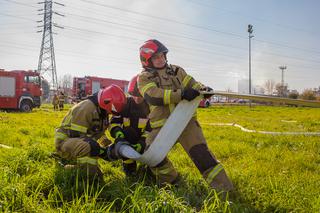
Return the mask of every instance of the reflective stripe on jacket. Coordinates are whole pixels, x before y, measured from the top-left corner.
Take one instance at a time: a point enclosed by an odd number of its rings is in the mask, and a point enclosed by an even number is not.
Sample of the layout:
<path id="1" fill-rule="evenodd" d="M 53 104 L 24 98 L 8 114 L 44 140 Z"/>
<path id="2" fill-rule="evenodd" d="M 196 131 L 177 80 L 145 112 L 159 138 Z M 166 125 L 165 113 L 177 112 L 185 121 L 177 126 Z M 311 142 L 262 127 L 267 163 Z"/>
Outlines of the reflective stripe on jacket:
<path id="1" fill-rule="evenodd" d="M 100 113 L 101 113 L 100 108 L 95 105 L 92 101 L 88 100 L 84 100 L 72 107 L 64 118 L 61 124 L 57 129 L 55 136 L 56 139 L 64 139 L 67 137 L 73 137 L 78 136 L 76 137 L 87 136 L 92 137 L 98 139 L 103 135 L 105 130 L 107 126 L 107 120 L 101 118 Z"/>
<path id="2" fill-rule="evenodd" d="M 140 92 L 150 107 L 150 112 L 149 116 L 151 125 L 151 128 L 157 128 L 163 126 L 166 120 L 174 109 L 177 104 L 181 101 L 181 94 L 183 89 L 191 87 L 195 89 L 200 89 L 203 85 L 200 83 L 195 81 L 194 78 L 186 73 L 183 68 L 175 65 L 169 65 L 165 68 L 160 70 L 154 70 L 150 71 L 144 70 L 139 74 L 138 81 L 138 88 Z"/>

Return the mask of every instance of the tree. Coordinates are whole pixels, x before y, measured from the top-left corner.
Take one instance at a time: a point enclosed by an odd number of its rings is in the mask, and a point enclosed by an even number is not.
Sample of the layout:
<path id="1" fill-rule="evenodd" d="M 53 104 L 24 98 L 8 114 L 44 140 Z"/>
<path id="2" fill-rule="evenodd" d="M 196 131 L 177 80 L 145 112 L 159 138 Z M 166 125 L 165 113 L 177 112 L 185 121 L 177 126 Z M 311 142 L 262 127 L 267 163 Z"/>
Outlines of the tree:
<path id="1" fill-rule="evenodd" d="M 72 76 L 70 74 L 67 74 L 63 75 L 60 79 L 59 77 L 58 87 L 64 90 L 64 91 L 69 90 L 72 88 Z"/>
<path id="2" fill-rule="evenodd" d="M 301 99 L 308 100 L 316 100 L 316 96 L 314 91 L 311 89 L 305 89 L 300 96 Z"/>
<path id="3" fill-rule="evenodd" d="M 295 99 L 297 99 L 299 97 L 299 93 L 295 91 L 293 91 L 289 93 L 288 98 Z"/>
<path id="4" fill-rule="evenodd" d="M 277 83 L 275 87 L 276 91 L 277 91 L 277 95 L 281 97 L 287 97 L 288 95 L 288 91 L 289 93 L 288 88 L 288 86 L 286 85 L 282 85 L 281 83 Z"/>
<path id="5" fill-rule="evenodd" d="M 275 87 L 275 81 L 271 79 L 267 79 L 269 80 L 266 80 L 263 86 L 266 91 L 268 95 L 272 95 L 274 91 Z"/>

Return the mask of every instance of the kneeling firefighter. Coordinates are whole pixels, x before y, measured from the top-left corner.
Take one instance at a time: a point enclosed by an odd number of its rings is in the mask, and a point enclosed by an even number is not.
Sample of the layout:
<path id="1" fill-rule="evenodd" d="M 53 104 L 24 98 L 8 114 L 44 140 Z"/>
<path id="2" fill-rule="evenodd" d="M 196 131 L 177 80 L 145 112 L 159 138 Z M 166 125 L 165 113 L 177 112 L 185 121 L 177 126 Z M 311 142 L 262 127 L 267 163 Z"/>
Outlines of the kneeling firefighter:
<path id="1" fill-rule="evenodd" d="M 147 148 L 151 144 L 170 115 L 173 111 L 176 105 L 182 100 L 191 101 L 200 95 L 200 90 L 208 90 L 212 89 L 204 86 L 200 83 L 195 81 L 194 78 L 186 73 L 183 68 L 175 65 L 169 65 L 167 62 L 167 56 L 168 50 L 163 44 L 156 40 L 148 40 L 140 47 L 140 58 L 143 68 L 138 78 L 138 88 L 141 94 L 149 105 L 150 109 L 149 117 L 152 130 L 146 140 Z M 208 184 L 215 189 L 220 191 L 229 191 L 233 189 L 233 184 L 229 179 L 223 167 L 211 152 L 208 147 L 201 128 L 195 115 L 190 121 L 180 136 L 178 140 L 190 157 Z M 158 179 L 160 183 L 174 183 L 178 175 L 170 160 L 166 157 L 163 161 L 156 166 L 150 169 Z"/>
<path id="2" fill-rule="evenodd" d="M 147 134 L 151 131 L 151 129 L 148 117 L 149 111 L 149 107 L 140 94 L 137 87 L 137 75 L 129 82 L 128 93 L 132 96 L 127 97 L 127 101 L 122 111 L 119 112 L 118 115 L 113 115 L 110 122 L 109 130 L 112 137 L 115 138 L 115 141 L 126 141 L 130 143 L 132 147 L 141 154 L 143 153 L 145 146 L 145 142 Z M 134 175 L 136 171 L 137 167 L 137 163 L 132 159 L 128 159 L 123 161 L 123 169 L 126 175 Z"/>
<path id="3" fill-rule="evenodd" d="M 126 103 L 126 98 L 121 88 L 115 85 L 112 85 L 104 89 L 102 89 L 97 93 L 96 93 L 72 107 L 64 118 L 60 126 L 56 129 L 55 136 L 55 143 L 57 154 L 63 159 L 76 162 L 76 165 L 81 168 L 86 168 L 90 176 L 96 175 L 100 178 L 102 177 L 102 173 L 98 165 L 98 158 L 101 158 L 107 161 L 114 161 L 122 158 L 118 152 L 119 148 L 122 144 L 127 144 L 123 140 L 104 148 L 100 146 L 97 141 L 99 138 L 103 136 L 108 125 L 108 114 L 116 113 L 122 110 Z"/>

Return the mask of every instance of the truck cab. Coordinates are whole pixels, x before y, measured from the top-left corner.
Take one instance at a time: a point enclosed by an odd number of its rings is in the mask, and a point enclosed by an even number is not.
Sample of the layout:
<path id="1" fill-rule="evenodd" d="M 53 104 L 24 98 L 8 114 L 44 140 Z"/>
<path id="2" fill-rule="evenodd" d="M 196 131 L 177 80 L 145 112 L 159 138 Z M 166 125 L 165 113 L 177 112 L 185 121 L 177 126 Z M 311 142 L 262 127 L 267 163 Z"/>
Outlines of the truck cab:
<path id="1" fill-rule="evenodd" d="M 32 71 L 16 70 L 10 71 L 6 71 L 2 69 L 0 72 L 0 109 L 18 109 L 24 112 L 29 112 L 35 107 L 40 107 L 41 103 L 41 93 L 42 95 L 41 86 L 41 79 L 39 73 Z"/>

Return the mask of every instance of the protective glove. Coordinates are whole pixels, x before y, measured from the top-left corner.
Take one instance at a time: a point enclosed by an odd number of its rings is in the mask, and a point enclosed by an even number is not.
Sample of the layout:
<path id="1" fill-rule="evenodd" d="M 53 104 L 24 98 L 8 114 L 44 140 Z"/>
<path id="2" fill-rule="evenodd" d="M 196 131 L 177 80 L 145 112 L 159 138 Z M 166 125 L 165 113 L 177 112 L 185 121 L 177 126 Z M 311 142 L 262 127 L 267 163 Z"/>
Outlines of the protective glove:
<path id="1" fill-rule="evenodd" d="M 208 86 L 205 86 L 201 88 L 200 91 L 203 91 L 210 92 L 214 90 L 212 88 Z"/>
<path id="2" fill-rule="evenodd" d="M 187 88 L 183 90 L 181 94 L 181 98 L 186 100 L 190 101 L 194 99 L 201 94 L 200 93 L 200 92 L 192 88 Z"/>
<path id="3" fill-rule="evenodd" d="M 145 139 L 146 138 L 142 138 L 135 144 L 131 145 L 135 150 L 141 154 L 143 154 L 144 151 L 146 146 Z"/>
<path id="4" fill-rule="evenodd" d="M 101 155 L 100 153 L 100 157 L 104 159 L 104 160 L 111 161 L 120 160 L 118 159 L 126 160 L 127 158 L 120 155 L 119 150 L 122 145 L 127 145 L 131 146 L 129 142 L 128 142 L 123 139 L 122 141 L 119 141 L 110 145 L 105 149 L 102 148 L 103 151 Z"/>
<path id="5" fill-rule="evenodd" d="M 202 87 L 200 90 L 200 91 L 211 92 L 214 90 L 210 87 L 208 86 L 204 86 L 206 87 Z M 211 94 L 203 94 L 204 99 L 207 99 L 211 97 L 213 95 Z"/>
<path id="6" fill-rule="evenodd" d="M 128 143 L 128 142 L 125 138 L 121 137 L 119 137 L 115 139 L 114 142 L 116 144 L 120 142 L 123 142 Z"/>

